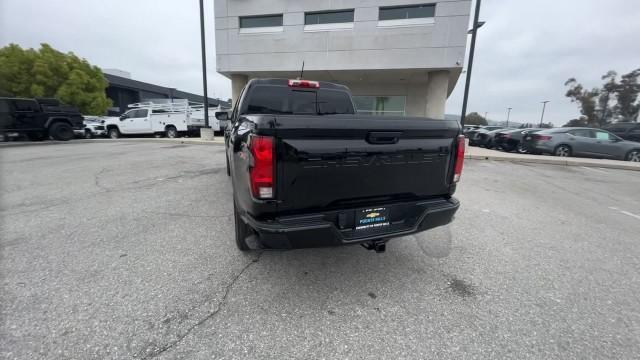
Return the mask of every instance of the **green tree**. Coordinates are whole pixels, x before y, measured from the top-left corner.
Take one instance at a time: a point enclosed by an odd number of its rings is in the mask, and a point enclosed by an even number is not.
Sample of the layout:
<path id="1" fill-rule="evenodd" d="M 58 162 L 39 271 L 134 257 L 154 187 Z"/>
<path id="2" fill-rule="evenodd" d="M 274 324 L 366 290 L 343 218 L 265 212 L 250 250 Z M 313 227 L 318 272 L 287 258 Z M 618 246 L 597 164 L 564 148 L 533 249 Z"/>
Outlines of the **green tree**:
<path id="1" fill-rule="evenodd" d="M 598 118 L 596 114 L 596 99 L 600 93 L 598 89 L 587 90 L 580 84 L 579 84 L 575 78 L 570 78 L 564 84 L 570 88 L 566 92 L 565 96 L 570 98 L 572 102 L 578 103 L 582 115 L 586 117 L 587 123 L 591 126 L 597 126 L 598 122 Z"/>
<path id="2" fill-rule="evenodd" d="M 487 120 L 476 112 L 471 112 L 465 116 L 465 120 L 464 124 L 467 125 L 488 125 Z"/>
<path id="3" fill-rule="evenodd" d="M 626 121 L 638 121 L 638 114 L 640 110 L 640 103 L 637 102 L 640 91 L 640 84 L 638 84 L 638 77 L 640 77 L 640 69 L 637 69 L 627 74 L 621 76 L 621 80 L 615 90 L 615 92 L 617 99 L 617 103 L 614 107 L 614 111 L 619 120 Z"/>
<path id="4" fill-rule="evenodd" d="M 588 125 L 585 117 L 581 117 L 578 119 L 573 119 L 562 126 L 564 127 L 585 127 Z"/>
<path id="5" fill-rule="evenodd" d="M 598 118 L 598 125 L 602 126 L 612 121 L 614 114 L 611 104 L 620 85 L 616 81 L 617 73 L 611 70 L 601 77 L 601 79 L 606 81 L 602 88 L 599 92 L 598 100 L 598 104 L 600 116 Z"/>
<path id="6" fill-rule="evenodd" d="M 91 64 L 72 53 L 62 53 L 43 43 L 39 50 L 29 49 L 23 49 L 14 43 L 0 49 L 0 96 L 30 97 L 54 97 L 67 104 L 75 106 L 83 113 L 89 115 L 103 115 L 111 104 L 111 100 L 106 97 L 105 89 L 109 85 L 100 68 Z"/>

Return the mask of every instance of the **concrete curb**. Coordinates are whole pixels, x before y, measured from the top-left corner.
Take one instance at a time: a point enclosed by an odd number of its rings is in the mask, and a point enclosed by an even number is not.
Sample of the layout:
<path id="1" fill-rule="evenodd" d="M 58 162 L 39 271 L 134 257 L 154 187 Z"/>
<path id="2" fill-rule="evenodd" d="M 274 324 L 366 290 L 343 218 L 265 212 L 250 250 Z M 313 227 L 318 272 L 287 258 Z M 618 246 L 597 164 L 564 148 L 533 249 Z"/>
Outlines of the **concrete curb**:
<path id="1" fill-rule="evenodd" d="M 517 163 L 530 163 L 556 165 L 567 166 L 577 166 L 603 168 L 629 170 L 636 171 L 640 171 L 640 164 L 636 164 L 628 162 L 613 160 L 582 159 L 578 158 L 565 159 L 549 157 L 532 158 L 528 157 L 517 157 L 494 155 L 465 154 L 465 159 L 482 160 L 505 161 Z"/>

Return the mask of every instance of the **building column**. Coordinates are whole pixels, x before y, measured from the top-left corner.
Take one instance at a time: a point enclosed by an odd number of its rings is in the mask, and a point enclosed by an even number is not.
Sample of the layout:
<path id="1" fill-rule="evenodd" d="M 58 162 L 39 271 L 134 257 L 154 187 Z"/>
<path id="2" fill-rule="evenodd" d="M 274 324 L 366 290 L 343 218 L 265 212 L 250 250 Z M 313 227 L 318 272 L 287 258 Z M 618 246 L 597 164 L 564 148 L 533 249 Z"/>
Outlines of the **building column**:
<path id="1" fill-rule="evenodd" d="M 438 119 L 444 119 L 445 106 L 448 92 L 449 75 L 449 71 L 433 71 L 428 73 L 426 108 L 426 117 Z"/>
<path id="2" fill-rule="evenodd" d="M 232 88 L 232 102 L 231 107 L 235 106 L 236 101 L 245 85 L 247 84 L 248 80 L 248 76 L 239 74 L 233 74 L 232 76 L 231 74 Z"/>

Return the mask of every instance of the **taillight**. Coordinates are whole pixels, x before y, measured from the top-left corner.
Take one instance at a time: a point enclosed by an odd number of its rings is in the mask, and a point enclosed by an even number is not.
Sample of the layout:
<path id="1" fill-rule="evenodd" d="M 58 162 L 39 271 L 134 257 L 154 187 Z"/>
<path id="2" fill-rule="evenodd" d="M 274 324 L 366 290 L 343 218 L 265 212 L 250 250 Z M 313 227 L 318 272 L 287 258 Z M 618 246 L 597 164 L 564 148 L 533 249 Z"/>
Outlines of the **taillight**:
<path id="1" fill-rule="evenodd" d="M 319 82 L 315 81 L 303 80 L 289 80 L 288 82 L 288 86 L 293 87 L 314 88 L 320 88 L 320 86 Z"/>
<path id="2" fill-rule="evenodd" d="M 250 138 L 249 145 L 250 151 L 253 157 L 252 165 L 250 168 L 250 183 L 254 198 L 265 199 L 273 198 L 274 192 L 274 141 L 273 137 L 263 136 L 254 136 Z"/>
<path id="3" fill-rule="evenodd" d="M 465 148 L 465 137 L 461 134 L 457 139 L 457 147 L 455 160 L 454 167 L 454 176 L 453 181 L 457 183 L 460 179 L 463 167 Z"/>
<path id="4" fill-rule="evenodd" d="M 542 135 L 534 134 L 533 137 L 534 140 L 541 141 L 547 141 L 552 139 L 552 136 L 544 135 Z"/>

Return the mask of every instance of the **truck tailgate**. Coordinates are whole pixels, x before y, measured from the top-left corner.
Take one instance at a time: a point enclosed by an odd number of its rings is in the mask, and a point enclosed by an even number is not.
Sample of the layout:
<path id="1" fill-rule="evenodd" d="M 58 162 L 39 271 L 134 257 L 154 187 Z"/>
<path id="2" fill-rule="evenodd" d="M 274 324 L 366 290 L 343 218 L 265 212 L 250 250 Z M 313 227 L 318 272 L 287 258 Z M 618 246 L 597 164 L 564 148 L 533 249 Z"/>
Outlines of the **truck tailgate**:
<path id="1" fill-rule="evenodd" d="M 278 211 L 285 214 L 287 210 L 304 211 L 314 211 L 324 209 L 365 206 L 372 204 L 414 199 L 422 199 L 450 193 L 453 151 L 460 130 L 458 122 L 420 118 L 363 116 L 356 115 L 298 116 L 277 116 L 276 123 L 278 146 L 277 171 L 276 175 Z"/>

